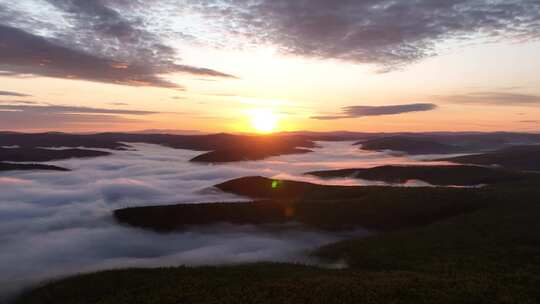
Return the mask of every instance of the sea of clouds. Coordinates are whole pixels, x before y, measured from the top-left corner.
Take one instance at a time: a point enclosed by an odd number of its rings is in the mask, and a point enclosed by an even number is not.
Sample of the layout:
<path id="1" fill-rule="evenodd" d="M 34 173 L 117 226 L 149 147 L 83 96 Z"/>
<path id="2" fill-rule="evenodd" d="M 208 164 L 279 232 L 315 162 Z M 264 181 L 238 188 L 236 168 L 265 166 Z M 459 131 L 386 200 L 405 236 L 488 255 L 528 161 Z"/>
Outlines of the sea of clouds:
<path id="1" fill-rule="evenodd" d="M 312 153 L 274 157 L 260 161 L 240 162 L 222 165 L 191 164 L 188 160 L 201 152 L 175 149 L 149 144 L 132 144 L 132 151 L 111 151 L 114 155 L 96 158 L 63 160 L 49 163 L 71 169 L 71 172 L 41 171 L 16 171 L 0 173 L 0 299 L 41 281 L 76 273 L 121 267 L 145 267 L 179 265 L 194 265 L 268 261 L 313 263 L 305 253 L 316 247 L 352 236 L 362 236 L 370 233 L 363 230 L 339 233 L 314 230 L 292 224 L 279 226 L 223 225 L 195 228 L 180 233 L 162 234 L 120 225 L 112 218 L 112 210 L 123 207 L 179 203 L 242 201 L 246 198 L 220 192 L 211 186 L 233 178 L 256 175 L 329 184 L 349 185 L 380 184 L 349 178 L 325 180 L 301 174 L 307 171 L 359 167 L 369 167 L 386 164 L 413 164 L 420 160 L 384 153 L 363 151 L 349 142 L 322 142 Z M 414 182 L 409 185 L 426 185 L 421 182 Z"/>

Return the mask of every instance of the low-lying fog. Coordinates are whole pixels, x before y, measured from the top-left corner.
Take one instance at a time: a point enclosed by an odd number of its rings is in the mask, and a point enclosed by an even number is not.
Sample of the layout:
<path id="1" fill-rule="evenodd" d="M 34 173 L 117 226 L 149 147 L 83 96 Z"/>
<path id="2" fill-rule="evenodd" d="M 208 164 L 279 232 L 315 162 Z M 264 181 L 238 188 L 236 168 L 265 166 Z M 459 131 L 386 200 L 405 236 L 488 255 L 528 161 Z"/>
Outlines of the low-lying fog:
<path id="1" fill-rule="evenodd" d="M 73 159 L 48 163 L 72 169 L 71 172 L 24 171 L 0 173 L 0 298 L 30 284 L 53 277 L 94 270 L 132 266 L 189 265 L 265 261 L 283 261 L 308 262 L 305 252 L 324 244 L 334 242 L 351 235 L 309 230 L 298 226 L 264 227 L 221 225 L 195 229 L 181 233 L 161 234 L 123 226 L 114 222 L 111 211 L 120 207 L 174 203 L 191 203 L 246 200 L 245 198 L 223 193 L 208 187 L 236 177 L 256 175 L 331 184 L 350 185 L 369 183 L 352 179 L 339 179 L 326 181 L 313 177 L 301 176 L 304 172 L 316 170 L 375 166 L 385 164 L 416 163 L 415 159 L 383 153 L 361 151 L 350 142 L 321 143 L 314 153 L 274 157 L 266 160 L 217 165 L 204 165 L 187 162 L 201 152 L 173 149 L 151 144 L 134 144 L 135 151 L 114 151 L 112 156 L 87 159 Z M 357 231 L 360 236 L 367 232 Z"/>

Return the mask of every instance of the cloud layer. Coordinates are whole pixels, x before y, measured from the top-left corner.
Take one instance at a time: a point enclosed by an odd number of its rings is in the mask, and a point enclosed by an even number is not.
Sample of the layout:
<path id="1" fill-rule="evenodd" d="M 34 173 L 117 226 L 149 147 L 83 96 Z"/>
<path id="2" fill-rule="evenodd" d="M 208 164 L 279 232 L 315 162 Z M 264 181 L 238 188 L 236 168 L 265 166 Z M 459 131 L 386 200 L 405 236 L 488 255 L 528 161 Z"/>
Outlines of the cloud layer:
<path id="1" fill-rule="evenodd" d="M 511 106 L 521 105 L 528 106 L 540 105 L 540 96 L 531 94 L 517 93 L 497 91 L 484 91 L 482 92 L 474 92 L 463 94 L 439 96 L 434 97 L 440 100 L 453 103 L 468 104 L 475 105 L 473 104 L 486 105 Z"/>
<path id="2" fill-rule="evenodd" d="M 236 163 L 220 166 L 194 164 L 187 161 L 201 152 L 181 150 L 146 144 L 136 144 L 137 151 L 112 151 L 114 155 L 98 158 L 64 160 L 50 163 L 74 170 L 69 172 L 0 172 L 0 274 L 0 303 L 2 295 L 43 279 L 93 270 L 133 266 L 191 265 L 259 261 L 279 261 L 306 262 L 305 251 L 351 235 L 323 232 L 295 226 L 261 227 L 226 225 L 191 229 L 185 232 L 163 235 L 119 225 L 112 218 L 111 211 L 120 207 L 177 203 L 190 203 L 246 200 L 244 198 L 219 192 L 209 186 L 237 177 L 253 175 L 296 179 L 322 183 L 351 185 L 370 184 L 354 179 L 322 180 L 301 174 L 308 171 L 352 167 L 362 167 L 393 163 L 418 163 L 412 159 L 375 152 L 362 151 L 350 142 L 324 143 L 324 148 L 317 148 L 314 153 L 276 157 L 264 161 Z"/>
<path id="3" fill-rule="evenodd" d="M 377 65 L 381 71 L 389 71 L 437 54 L 441 43 L 448 41 L 482 42 L 503 40 L 517 42 L 540 39 L 540 2 L 531 0 L 457 0 L 437 1 L 349 0 L 337 1 L 315 0 L 258 0 L 250 1 L 218 0 L 200 1 L 196 0 L 166 1 L 149 5 L 147 1 L 57 0 L 23 0 L 17 3 L 0 0 L 0 75 L 38 75 L 51 77 L 70 78 L 137 86 L 154 86 L 181 89 L 181 85 L 161 77 L 173 73 L 185 73 L 203 76 L 232 78 L 232 75 L 209 68 L 181 64 L 179 51 L 183 44 L 224 48 L 270 45 L 284 53 L 324 59 L 337 59 Z"/>
<path id="4" fill-rule="evenodd" d="M 49 104 L 45 105 L 40 105 L 36 102 L 30 101 L 15 101 L 8 104 L 0 104 L 0 129 L 7 129 L 11 130 L 24 129 L 37 129 L 44 128 L 48 129 L 63 128 L 71 128 L 83 125 L 91 125 L 140 122 L 140 120 L 122 116 L 122 115 L 139 116 L 144 116 L 158 113 L 159 112 L 123 109 L 113 109 L 71 106 L 53 105 Z"/>
<path id="5" fill-rule="evenodd" d="M 368 116 L 372 116 L 393 115 L 413 112 L 417 112 L 428 111 L 436 109 L 437 105 L 429 103 L 416 103 L 412 104 L 397 105 L 383 106 L 350 106 L 342 108 L 342 113 L 337 114 L 333 115 L 322 115 L 310 117 L 313 119 L 324 120 L 330 120 L 350 118 L 356 118 Z"/>
<path id="6" fill-rule="evenodd" d="M 165 44 L 159 34 L 150 31 L 142 21 L 126 18 L 118 11 L 107 6 L 104 1 L 94 0 L 85 1 L 53 0 L 47 2 L 27 1 L 26 6 L 6 5 L 0 3 L 0 70 L 9 75 L 36 75 L 60 78 L 85 80 L 135 86 L 154 86 L 181 89 L 181 85 L 162 78 L 163 74 L 184 73 L 201 76 L 231 78 L 231 75 L 210 69 L 176 63 L 180 60 L 175 49 Z M 34 11 L 28 11 L 28 7 L 59 15 L 54 20 L 62 20 L 64 24 L 52 23 L 48 16 L 33 16 Z M 124 4 L 118 7 L 124 13 L 129 14 L 130 5 L 121 1 L 114 1 L 107 4 Z"/>
<path id="7" fill-rule="evenodd" d="M 10 91 L 0 91 L 0 96 L 20 97 L 26 97 L 31 96 L 23 93 L 22 93 Z"/>
<path id="8" fill-rule="evenodd" d="M 301 0 L 297 1 L 279 0 L 236 1 L 232 0 L 195 1 L 199 6 L 199 10 L 220 27 L 225 27 L 231 33 L 255 44 L 271 44 L 279 47 L 283 52 L 312 57 L 342 59 L 357 62 L 378 64 L 382 70 L 391 70 L 437 53 L 436 43 L 447 40 L 511 39 L 515 41 L 524 41 L 540 38 L 540 5 L 539 1 L 523 0 L 448 0 L 444 1 L 422 0 L 415 1 L 371 0 L 349 0 L 337 1 L 315 0 Z"/>
<path id="9" fill-rule="evenodd" d="M 180 72 L 205 76 L 228 77 L 232 76 L 209 69 L 180 65 L 171 62 L 160 65 L 149 65 L 149 63 L 122 61 L 105 57 L 100 57 L 78 50 L 57 45 L 46 39 L 23 31 L 18 29 L 0 25 L 0 69 L 18 75 L 37 75 L 51 77 L 71 79 L 78 79 L 117 84 L 136 86 L 154 86 L 181 89 L 181 86 L 163 79 L 158 75 Z"/>

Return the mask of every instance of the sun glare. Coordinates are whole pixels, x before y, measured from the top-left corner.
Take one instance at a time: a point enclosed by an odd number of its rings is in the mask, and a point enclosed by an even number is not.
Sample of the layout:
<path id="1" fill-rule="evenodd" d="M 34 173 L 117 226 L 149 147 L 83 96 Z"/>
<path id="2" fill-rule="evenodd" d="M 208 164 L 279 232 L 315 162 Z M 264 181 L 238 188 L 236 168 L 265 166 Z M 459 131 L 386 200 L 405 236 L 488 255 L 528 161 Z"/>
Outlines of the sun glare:
<path id="1" fill-rule="evenodd" d="M 277 129 L 279 118 L 272 110 L 266 109 L 254 109 L 249 111 L 251 122 L 253 129 L 260 133 L 269 133 L 273 132 Z"/>

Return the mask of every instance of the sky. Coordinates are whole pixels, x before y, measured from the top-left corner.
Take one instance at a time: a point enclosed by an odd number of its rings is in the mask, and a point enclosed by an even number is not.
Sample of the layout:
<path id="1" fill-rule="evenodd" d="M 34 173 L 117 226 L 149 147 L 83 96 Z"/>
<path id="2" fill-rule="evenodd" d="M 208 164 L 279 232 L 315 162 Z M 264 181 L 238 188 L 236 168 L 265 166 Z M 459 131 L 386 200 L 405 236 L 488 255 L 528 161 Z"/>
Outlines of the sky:
<path id="1" fill-rule="evenodd" d="M 540 131 L 540 2 L 536 0 L 348 0 L 338 1 L 316 0 L 151 0 L 0 0 L 0 130 L 91 132 L 95 131 L 176 130 L 183 132 L 262 132 L 306 130 L 319 131 L 343 130 L 371 132 L 376 131 Z"/>

